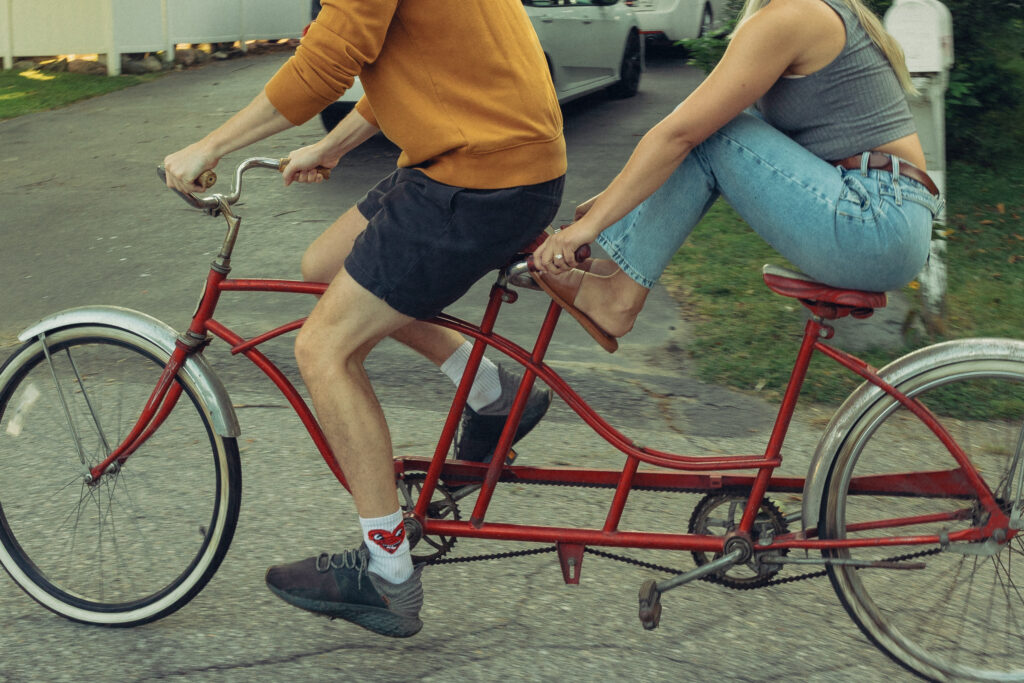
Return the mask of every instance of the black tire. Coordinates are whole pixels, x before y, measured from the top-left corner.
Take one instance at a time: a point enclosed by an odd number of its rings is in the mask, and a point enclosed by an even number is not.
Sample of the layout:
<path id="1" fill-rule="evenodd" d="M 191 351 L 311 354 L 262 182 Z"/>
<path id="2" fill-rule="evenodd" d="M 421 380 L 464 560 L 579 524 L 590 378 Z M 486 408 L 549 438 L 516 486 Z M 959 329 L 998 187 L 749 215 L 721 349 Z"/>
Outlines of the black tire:
<path id="1" fill-rule="evenodd" d="M 607 92 L 610 97 L 617 99 L 623 99 L 635 96 L 638 91 L 643 67 L 642 60 L 642 52 L 639 34 L 635 31 L 630 33 L 627 39 L 620 68 L 620 80 L 608 88 Z"/>
<path id="2" fill-rule="evenodd" d="M 708 35 L 711 31 L 714 25 L 714 18 L 713 11 L 710 4 L 705 4 L 702 14 L 698 35 L 698 38 Z"/>
<path id="3" fill-rule="evenodd" d="M 84 478 L 88 468 L 103 459 L 129 432 L 162 371 L 167 355 L 159 346 L 127 331 L 98 325 L 80 325 L 48 333 L 45 348 L 38 338 L 22 346 L 0 370 L 0 563 L 19 586 L 44 607 L 71 620 L 106 626 L 132 626 L 164 617 L 188 603 L 214 575 L 230 544 L 240 509 L 241 473 L 236 440 L 215 433 L 209 408 L 184 374 L 176 378 L 183 391 L 166 421 L 121 467 L 90 486 Z"/>
<path id="4" fill-rule="evenodd" d="M 899 559 L 925 563 L 921 570 L 864 569 L 839 565 L 829 566 L 830 579 L 844 607 L 866 636 L 898 663 L 920 676 L 937 680 L 1024 680 L 1024 593 L 1017 587 L 1024 579 L 1024 540 L 1014 533 L 990 555 L 975 553 L 981 546 L 896 546 L 831 552 L 831 557 L 865 560 Z M 832 464 L 818 527 L 825 539 L 952 533 L 985 524 L 977 498 L 923 491 L 913 494 L 858 490 L 851 483 L 855 477 L 918 471 L 960 472 L 951 454 L 925 425 L 886 394 L 865 409 L 850 429 Z M 929 408 L 958 443 L 997 498 L 1009 509 L 1024 461 L 1024 348 L 989 359 L 979 340 L 976 360 L 944 358 L 936 354 L 934 366 L 899 382 L 897 387 Z M 942 521 L 921 521 L 888 529 L 856 530 L 850 525 L 933 515 L 948 515 Z M 1011 463 L 1016 461 L 1018 476 L 1012 476 Z"/>
<path id="5" fill-rule="evenodd" d="M 351 112 L 354 108 L 355 104 L 350 102 L 342 102 L 338 101 L 328 105 L 320 114 L 321 121 L 326 131 L 329 132 L 335 128 L 341 120 Z"/>

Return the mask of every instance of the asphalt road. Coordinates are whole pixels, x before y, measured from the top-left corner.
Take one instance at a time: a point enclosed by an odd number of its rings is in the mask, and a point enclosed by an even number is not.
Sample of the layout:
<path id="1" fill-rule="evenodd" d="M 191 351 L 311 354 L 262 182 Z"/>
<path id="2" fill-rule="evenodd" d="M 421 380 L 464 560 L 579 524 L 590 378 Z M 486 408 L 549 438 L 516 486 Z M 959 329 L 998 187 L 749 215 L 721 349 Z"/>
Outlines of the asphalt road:
<path id="1" fill-rule="evenodd" d="M 239 412 L 245 492 L 236 540 L 217 576 L 191 604 L 161 621 L 132 630 L 107 630 L 65 622 L 32 602 L 5 576 L 0 579 L 0 681 L 66 681 L 493 680 L 629 679 L 635 681 L 861 681 L 910 679 L 858 633 L 824 579 L 740 593 L 700 582 L 666 595 L 661 628 L 645 633 L 636 618 L 636 590 L 652 571 L 586 555 L 579 586 L 566 586 L 553 554 L 428 568 L 423 632 L 408 641 L 387 640 L 342 622 L 328 622 L 289 607 L 266 591 L 262 576 L 268 565 L 351 544 L 356 537 L 354 511 L 275 388 L 252 367 L 214 347 L 207 353 L 228 387 Z M 221 236 L 221 221 L 203 217 L 160 188 L 153 169 L 165 155 L 197 138 L 246 103 L 285 58 L 280 54 L 217 63 L 73 106 L 0 123 L 0 351 L 13 348 L 19 330 L 52 311 L 90 303 L 117 304 L 146 311 L 180 328 L 187 320 Z M 682 347 L 688 332 L 673 300 L 658 287 L 637 327 L 614 356 L 606 355 L 568 318 L 557 333 L 548 359 L 611 422 L 647 445 L 679 452 L 761 452 L 775 408 L 745 395 L 702 384 L 690 376 Z M 379 138 L 356 150 L 327 184 L 284 189 L 273 173 L 249 175 L 242 234 L 234 257 L 235 275 L 296 277 L 303 247 L 394 165 L 395 149 Z M 565 107 L 570 170 L 560 219 L 568 221 L 576 204 L 600 190 L 620 168 L 640 136 L 699 82 L 700 75 L 674 58 L 653 58 L 636 98 L 617 102 L 596 96 Z M 396 344 L 386 343 L 368 361 L 400 453 L 429 454 L 452 389 L 433 368 Z M 559 401 L 522 447 L 522 457 L 539 464 L 621 465 L 622 457 L 598 439 Z M 496 496 L 490 519 L 594 524 L 611 499 L 607 492 L 509 487 Z M 306 313 L 310 301 L 238 296 L 226 299 L 224 319 L 245 335 Z M 696 498 L 642 493 L 632 502 L 623 526 L 656 531 L 685 529 Z M 548 303 L 542 294 L 525 291 L 499 322 L 499 333 L 527 343 Z M 787 447 L 787 472 L 802 475 L 826 414 L 812 407 L 797 423 Z M 246 156 L 281 156 L 321 135 L 316 120 L 224 160 L 221 173 Z M 490 282 L 482 282 L 449 311 L 461 317 L 478 317 Z M 641 560 L 684 568 L 692 566 L 688 554 L 631 554 Z M 508 550 L 507 546 L 467 540 L 456 545 L 455 555 Z M 288 341 L 270 344 L 269 354 L 295 374 Z"/>

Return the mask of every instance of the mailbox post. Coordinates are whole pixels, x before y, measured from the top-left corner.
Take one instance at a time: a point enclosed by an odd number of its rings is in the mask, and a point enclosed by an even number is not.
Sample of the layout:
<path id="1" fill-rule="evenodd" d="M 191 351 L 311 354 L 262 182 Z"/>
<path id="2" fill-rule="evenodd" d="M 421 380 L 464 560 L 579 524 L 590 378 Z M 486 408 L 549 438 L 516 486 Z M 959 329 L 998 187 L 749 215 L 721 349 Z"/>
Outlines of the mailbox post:
<path id="1" fill-rule="evenodd" d="M 919 94 L 910 98 L 911 109 L 926 158 L 927 170 L 944 196 L 946 192 L 945 96 L 953 60 L 952 18 L 949 9 L 937 0 L 895 0 L 883 18 L 886 28 L 901 45 L 905 53 L 907 65 Z M 946 242 L 943 236 L 933 234 L 929 261 L 919 276 L 923 305 L 924 322 L 932 331 L 941 330 L 945 316 L 946 278 L 945 252 Z M 935 220 L 940 225 L 945 225 L 945 209 Z"/>

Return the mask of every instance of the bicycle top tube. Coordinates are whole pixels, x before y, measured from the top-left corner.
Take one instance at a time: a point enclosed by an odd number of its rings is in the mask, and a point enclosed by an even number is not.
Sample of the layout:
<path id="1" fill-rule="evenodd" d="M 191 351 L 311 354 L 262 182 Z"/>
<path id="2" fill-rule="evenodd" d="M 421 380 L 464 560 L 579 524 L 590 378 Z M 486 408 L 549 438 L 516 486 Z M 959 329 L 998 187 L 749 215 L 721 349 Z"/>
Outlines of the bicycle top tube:
<path id="1" fill-rule="evenodd" d="M 253 157 L 243 161 L 236 167 L 231 191 L 228 195 L 216 194 L 201 197 L 191 193 L 184 193 L 172 190 L 193 207 L 201 209 L 213 215 L 219 210 L 222 201 L 228 205 L 234 205 L 240 198 L 242 186 L 242 177 L 245 172 L 253 168 L 268 168 L 281 171 L 286 161 L 267 157 Z M 158 176 L 166 182 L 166 173 L 162 166 L 157 169 Z"/>

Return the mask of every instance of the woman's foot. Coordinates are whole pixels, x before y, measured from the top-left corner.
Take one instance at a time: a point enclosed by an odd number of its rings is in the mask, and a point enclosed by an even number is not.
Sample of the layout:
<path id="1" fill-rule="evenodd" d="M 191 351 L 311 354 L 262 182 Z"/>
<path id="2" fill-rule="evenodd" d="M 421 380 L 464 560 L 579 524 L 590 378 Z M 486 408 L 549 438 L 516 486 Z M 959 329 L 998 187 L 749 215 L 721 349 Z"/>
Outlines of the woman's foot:
<path id="1" fill-rule="evenodd" d="M 618 266 L 613 260 L 609 259 L 589 258 L 579 263 L 575 266 L 580 270 L 591 273 L 598 276 L 609 276 L 614 274 L 620 270 Z"/>
<path id="2" fill-rule="evenodd" d="M 624 335 L 631 330 L 648 292 L 615 267 L 615 274 L 608 276 L 595 275 L 579 269 L 574 269 L 562 274 L 544 273 L 531 273 L 540 286 L 564 309 L 578 321 L 605 350 L 613 353 L 618 347 L 616 338 Z"/>

